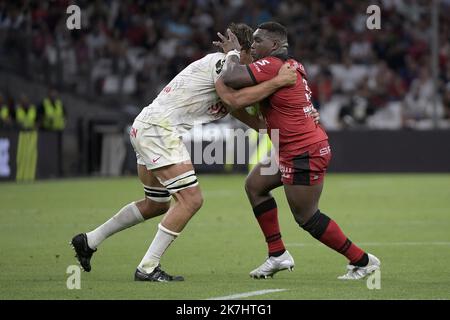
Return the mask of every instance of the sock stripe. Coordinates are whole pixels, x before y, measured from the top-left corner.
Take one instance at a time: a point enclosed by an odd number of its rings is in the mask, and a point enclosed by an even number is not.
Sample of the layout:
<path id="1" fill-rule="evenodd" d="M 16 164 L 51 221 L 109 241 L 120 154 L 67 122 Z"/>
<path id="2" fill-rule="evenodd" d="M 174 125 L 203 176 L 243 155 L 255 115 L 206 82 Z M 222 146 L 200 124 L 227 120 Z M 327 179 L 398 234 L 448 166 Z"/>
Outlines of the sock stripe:
<path id="1" fill-rule="evenodd" d="M 266 241 L 267 243 L 276 241 L 280 239 L 281 239 L 281 235 L 282 234 L 279 233 L 266 237 Z"/>
<path id="2" fill-rule="evenodd" d="M 327 216 L 318 210 L 308 222 L 302 226 L 304 230 L 309 232 L 312 236 L 330 248 L 345 256 L 351 262 L 359 261 L 364 255 L 364 251 L 352 243 L 346 236 L 340 228 L 338 224 Z"/>
<path id="3" fill-rule="evenodd" d="M 254 207 L 253 210 L 255 217 L 257 217 L 261 215 L 266 212 L 271 210 L 277 208 L 277 205 L 274 198 L 271 198 Z"/>
<path id="4" fill-rule="evenodd" d="M 347 238 L 345 242 L 341 247 L 341 248 L 338 249 L 338 252 L 342 253 L 340 254 L 345 254 L 347 250 L 348 250 L 352 243 L 348 238 Z"/>
<path id="5" fill-rule="evenodd" d="M 328 216 L 317 210 L 315 214 L 303 225 L 301 226 L 304 230 L 308 232 L 315 238 L 319 240 L 325 232 L 331 220 Z"/>

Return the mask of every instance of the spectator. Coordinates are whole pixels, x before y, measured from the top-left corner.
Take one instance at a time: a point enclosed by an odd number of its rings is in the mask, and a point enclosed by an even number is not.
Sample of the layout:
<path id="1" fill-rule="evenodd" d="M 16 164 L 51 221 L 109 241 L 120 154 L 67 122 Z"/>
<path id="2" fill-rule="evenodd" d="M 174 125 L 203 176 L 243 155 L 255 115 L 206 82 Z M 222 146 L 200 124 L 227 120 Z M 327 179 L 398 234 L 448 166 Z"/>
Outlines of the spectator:
<path id="1" fill-rule="evenodd" d="M 31 103 L 27 95 L 22 94 L 18 104 L 16 105 L 15 116 L 15 120 L 21 130 L 33 130 L 37 128 L 37 110 L 35 105 Z"/>
<path id="2" fill-rule="evenodd" d="M 64 107 L 56 89 L 52 88 L 48 90 L 48 96 L 43 99 L 42 103 L 39 107 L 38 112 L 38 120 L 39 124 L 38 127 L 44 130 L 51 131 L 60 131 L 64 130 L 66 123 L 66 116 Z"/>
<path id="3" fill-rule="evenodd" d="M 8 103 L 4 98 L 2 94 L 0 92 L 0 129 L 8 129 L 12 128 L 14 124 L 12 111 L 9 104 Z"/>
<path id="4" fill-rule="evenodd" d="M 405 100 L 404 120 L 407 127 L 415 127 L 415 125 L 423 120 L 430 119 L 433 117 L 433 98 L 434 88 L 432 80 L 430 76 L 429 69 L 426 67 L 422 67 L 420 71 L 419 77 L 412 82 L 410 89 L 407 94 Z"/>
<path id="5" fill-rule="evenodd" d="M 383 14 L 381 30 L 366 30 L 367 3 L 352 1 L 319 1 L 303 2 L 292 0 L 265 0 L 257 1 L 237 0 L 215 1 L 208 0 L 140 1 L 99 0 L 77 2 L 83 11 L 82 31 L 69 31 L 65 28 L 65 9 L 70 1 L 0 1 L 0 67 L 14 68 L 21 74 L 29 75 L 33 80 L 60 84 L 62 88 L 103 101 L 111 94 L 121 96 L 123 104 L 142 104 L 153 98 L 169 78 L 191 61 L 213 49 L 211 43 L 216 37 L 216 31 L 222 31 L 230 21 L 249 22 L 254 28 L 260 21 L 277 20 L 286 24 L 289 32 L 291 54 L 305 62 L 308 70 L 318 70 L 319 75 L 311 73 L 311 84 L 317 106 L 330 103 L 338 108 L 333 113 L 335 121 L 339 121 L 339 109 L 358 93 L 362 82 L 368 77 L 369 85 L 365 96 L 378 112 L 393 101 L 407 105 L 405 112 L 410 119 L 417 116 L 413 91 L 419 86 L 427 89 L 427 85 L 417 85 L 420 67 L 429 64 L 431 29 L 429 6 L 426 1 L 384 0 L 380 2 Z M 438 90 L 442 92 L 449 78 L 449 40 L 450 20 L 444 15 L 448 10 L 448 1 L 440 1 L 439 78 L 443 80 Z M 331 74 L 322 74 L 321 59 L 326 59 Z M 430 112 L 419 112 L 424 120 L 430 117 Z"/>
<path id="6" fill-rule="evenodd" d="M 444 117 L 443 117 L 446 121 L 450 123 L 450 82 L 448 82 L 445 89 L 443 102 L 444 110 Z"/>

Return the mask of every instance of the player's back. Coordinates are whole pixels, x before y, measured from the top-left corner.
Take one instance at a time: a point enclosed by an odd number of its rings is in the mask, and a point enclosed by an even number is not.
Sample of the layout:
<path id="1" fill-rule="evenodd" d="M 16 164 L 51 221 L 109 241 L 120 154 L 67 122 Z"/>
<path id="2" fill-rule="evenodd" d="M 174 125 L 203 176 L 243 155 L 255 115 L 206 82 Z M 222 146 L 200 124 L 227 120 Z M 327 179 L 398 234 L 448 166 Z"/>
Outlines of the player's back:
<path id="1" fill-rule="evenodd" d="M 227 114 L 227 110 L 222 104 L 215 90 L 215 83 L 221 72 L 224 61 L 225 54 L 219 52 L 210 54 L 190 64 L 170 81 L 151 104 L 143 109 L 136 119 L 140 121 L 154 124 L 162 126 L 172 126 L 190 129 L 194 124 L 205 123 L 221 118 Z"/>

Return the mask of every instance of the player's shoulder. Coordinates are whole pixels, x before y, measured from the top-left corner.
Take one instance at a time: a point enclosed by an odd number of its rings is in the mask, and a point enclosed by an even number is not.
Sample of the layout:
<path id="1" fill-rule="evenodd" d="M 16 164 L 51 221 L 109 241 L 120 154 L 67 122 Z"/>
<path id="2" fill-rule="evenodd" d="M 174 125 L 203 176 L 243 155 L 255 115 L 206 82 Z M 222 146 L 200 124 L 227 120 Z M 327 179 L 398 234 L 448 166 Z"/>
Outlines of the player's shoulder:
<path id="1" fill-rule="evenodd" d="M 274 66 L 278 66 L 283 64 L 283 61 L 280 59 L 276 57 L 272 56 L 268 56 L 260 59 L 253 62 L 253 64 L 260 66 L 267 66 L 269 65 Z"/>
<path id="2" fill-rule="evenodd" d="M 216 52 L 214 53 L 210 53 L 204 56 L 202 59 L 205 60 L 209 61 L 213 63 L 217 63 L 218 61 L 225 60 L 226 55 L 224 53 L 220 52 Z"/>
<path id="3" fill-rule="evenodd" d="M 206 57 L 208 57 L 212 59 L 219 58 L 223 58 L 221 59 L 225 58 L 226 54 L 222 52 L 212 52 L 214 53 L 210 53 L 205 56 Z"/>
<path id="4" fill-rule="evenodd" d="M 220 52 L 216 52 L 214 53 L 210 53 L 206 55 L 203 59 L 209 63 L 210 67 L 214 68 L 215 71 L 218 75 L 221 72 L 224 64 L 226 55 L 224 53 Z"/>
<path id="5" fill-rule="evenodd" d="M 268 56 L 255 61 L 251 64 L 256 72 L 262 72 L 264 69 L 264 72 L 277 72 L 283 63 L 280 59 L 277 58 L 272 56 Z"/>
<path id="6" fill-rule="evenodd" d="M 306 70 L 302 63 L 293 58 L 289 58 L 288 61 L 291 65 L 305 77 L 307 75 Z"/>
<path id="7" fill-rule="evenodd" d="M 218 62 L 216 61 L 224 60 L 226 56 L 224 53 L 218 52 L 214 52 L 216 53 L 211 53 L 207 54 L 201 58 L 195 61 L 194 63 L 210 63 L 212 64 Z"/>

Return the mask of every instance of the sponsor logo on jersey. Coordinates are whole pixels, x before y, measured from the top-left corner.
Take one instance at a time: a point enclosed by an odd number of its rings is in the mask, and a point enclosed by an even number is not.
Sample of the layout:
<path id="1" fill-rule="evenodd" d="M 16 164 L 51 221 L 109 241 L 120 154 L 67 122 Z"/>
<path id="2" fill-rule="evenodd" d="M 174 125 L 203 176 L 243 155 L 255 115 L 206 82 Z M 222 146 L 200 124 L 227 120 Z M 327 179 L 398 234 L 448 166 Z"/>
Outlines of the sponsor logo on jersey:
<path id="1" fill-rule="evenodd" d="M 228 113 L 228 111 L 225 105 L 220 101 L 219 102 L 213 105 L 208 108 L 207 113 L 208 114 L 220 117 L 222 117 Z"/>
<path id="2" fill-rule="evenodd" d="M 313 111 L 313 107 L 311 104 L 310 106 L 304 107 L 303 108 L 304 113 L 306 117 L 310 117 Z"/>
<path id="3" fill-rule="evenodd" d="M 271 63 L 267 60 L 265 59 L 261 59 L 263 60 L 256 61 L 255 63 L 261 66 L 264 66 Z"/>
<path id="4" fill-rule="evenodd" d="M 137 129 L 132 127 L 130 131 L 130 135 L 134 137 L 135 139 L 137 135 Z"/>
<path id="5" fill-rule="evenodd" d="M 215 66 L 216 70 L 215 69 L 216 74 L 220 74 L 223 68 L 224 62 L 225 64 L 225 59 L 220 59 L 222 60 L 218 60 Z"/>
<path id="6" fill-rule="evenodd" d="M 261 72 L 262 71 L 260 67 L 260 66 L 264 66 L 268 64 L 270 64 L 270 62 L 268 60 L 264 59 L 262 60 L 256 61 L 253 65 L 257 71 L 257 72 Z"/>

